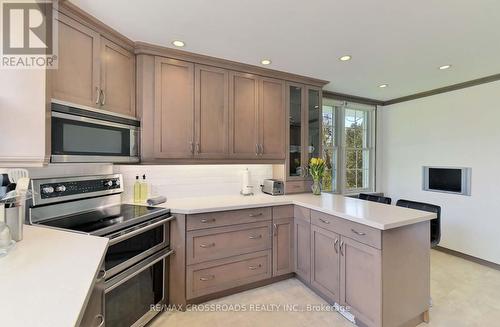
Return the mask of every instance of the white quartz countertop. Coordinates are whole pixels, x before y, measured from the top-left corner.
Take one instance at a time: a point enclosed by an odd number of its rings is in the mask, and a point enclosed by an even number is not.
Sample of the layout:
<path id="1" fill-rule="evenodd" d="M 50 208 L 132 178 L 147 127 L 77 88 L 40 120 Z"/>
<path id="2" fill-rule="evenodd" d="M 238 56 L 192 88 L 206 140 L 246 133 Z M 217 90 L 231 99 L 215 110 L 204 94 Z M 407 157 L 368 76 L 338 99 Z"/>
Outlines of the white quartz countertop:
<path id="1" fill-rule="evenodd" d="M 246 208 L 292 204 L 299 205 L 310 209 L 319 211 L 382 230 L 386 230 L 429 220 L 436 218 L 436 214 L 427 212 L 388 205 L 332 194 L 325 193 L 319 196 L 308 194 L 302 194 L 275 196 L 260 194 L 252 196 L 230 195 L 170 199 L 161 206 L 171 209 L 172 213 L 185 214 L 192 214 L 219 211 L 242 209 Z"/>
<path id="2" fill-rule="evenodd" d="M 59 327 L 75 326 L 80 318 L 96 276 L 107 247 L 108 239 L 104 238 L 34 226 L 24 225 L 24 239 L 16 244 L 15 248 L 6 256 L 0 258 L 0 325 L 4 326 Z"/>

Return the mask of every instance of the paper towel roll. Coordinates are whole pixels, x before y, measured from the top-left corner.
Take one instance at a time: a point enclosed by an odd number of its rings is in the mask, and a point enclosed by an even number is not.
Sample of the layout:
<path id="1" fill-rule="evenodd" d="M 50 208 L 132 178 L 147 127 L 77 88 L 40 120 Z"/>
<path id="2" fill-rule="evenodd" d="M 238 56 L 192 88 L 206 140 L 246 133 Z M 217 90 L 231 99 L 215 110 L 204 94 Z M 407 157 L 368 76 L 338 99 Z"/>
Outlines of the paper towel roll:
<path id="1" fill-rule="evenodd" d="M 252 191 L 253 186 L 250 185 L 250 173 L 248 169 L 245 169 L 242 175 L 242 179 L 241 194 L 244 195 L 248 195 L 253 194 Z"/>

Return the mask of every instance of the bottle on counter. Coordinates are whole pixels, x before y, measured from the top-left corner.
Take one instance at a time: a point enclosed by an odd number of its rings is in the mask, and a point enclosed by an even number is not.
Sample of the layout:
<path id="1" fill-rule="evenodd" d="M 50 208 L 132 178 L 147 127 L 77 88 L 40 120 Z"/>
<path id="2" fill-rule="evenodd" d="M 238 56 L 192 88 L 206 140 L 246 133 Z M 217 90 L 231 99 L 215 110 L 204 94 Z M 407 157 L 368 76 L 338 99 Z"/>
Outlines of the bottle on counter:
<path id="1" fill-rule="evenodd" d="M 140 201 L 141 203 L 145 203 L 148 197 L 149 193 L 149 186 L 146 180 L 146 176 L 144 173 L 142 177 L 142 181 L 140 184 Z"/>
<path id="2" fill-rule="evenodd" d="M 139 180 L 139 175 L 136 175 L 136 180 L 133 187 L 134 197 L 134 201 L 135 203 L 139 203 L 141 200 L 141 184 Z"/>

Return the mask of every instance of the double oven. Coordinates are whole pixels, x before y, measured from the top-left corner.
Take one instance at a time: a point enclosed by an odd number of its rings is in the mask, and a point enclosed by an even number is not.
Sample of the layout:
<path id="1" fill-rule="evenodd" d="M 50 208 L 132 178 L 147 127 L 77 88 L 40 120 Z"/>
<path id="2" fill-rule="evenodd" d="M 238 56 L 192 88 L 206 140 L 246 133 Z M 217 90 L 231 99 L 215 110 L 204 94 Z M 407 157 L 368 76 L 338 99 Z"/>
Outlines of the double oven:
<path id="1" fill-rule="evenodd" d="M 168 303 L 169 283 L 169 256 L 174 253 L 170 248 L 170 223 L 174 218 L 168 209 L 121 203 L 122 181 L 121 175 L 75 177 L 32 180 L 31 185 L 35 195 L 29 204 L 27 222 L 35 225 L 109 238 L 108 248 L 95 281 L 95 285 L 81 320 L 80 326 L 118 327 L 143 326 L 159 312 L 158 307 Z"/>

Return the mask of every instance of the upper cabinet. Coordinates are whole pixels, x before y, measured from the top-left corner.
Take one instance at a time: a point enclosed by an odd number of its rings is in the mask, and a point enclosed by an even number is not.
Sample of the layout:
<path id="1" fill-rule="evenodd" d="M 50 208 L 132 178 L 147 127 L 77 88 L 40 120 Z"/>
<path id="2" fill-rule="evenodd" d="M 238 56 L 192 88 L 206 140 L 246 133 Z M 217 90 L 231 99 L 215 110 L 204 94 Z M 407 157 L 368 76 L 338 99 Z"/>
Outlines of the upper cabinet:
<path id="1" fill-rule="evenodd" d="M 59 44 L 58 67 L 51 72 L 51 98 L 98 109 L 107 110 L 119 114 L 135 117 L 135 57 L 134 53 L 114 42 L 87 26 L 59 12 L 58 21 Z"/>
<path id="2" fill-rule="evenodd" d="M 259 127 L 259 135 L 260 155 L 262 158 L 273 159 L 285 159 L 285 131 L 286 127 L 285 112 L 285 82 L 281 80 L 266 78 L 260 78 L 259 83 L 259 117 L 258 121 Z"/>

